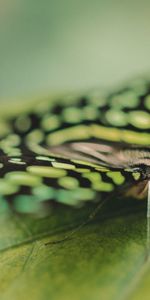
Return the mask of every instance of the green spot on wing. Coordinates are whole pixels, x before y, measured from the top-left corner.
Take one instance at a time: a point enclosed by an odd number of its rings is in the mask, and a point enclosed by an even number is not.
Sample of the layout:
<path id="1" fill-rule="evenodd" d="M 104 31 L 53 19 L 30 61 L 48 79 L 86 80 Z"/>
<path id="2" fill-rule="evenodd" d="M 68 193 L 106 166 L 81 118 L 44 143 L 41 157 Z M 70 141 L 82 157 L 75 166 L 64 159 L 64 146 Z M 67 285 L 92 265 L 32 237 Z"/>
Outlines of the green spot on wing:
<path id="1" fill-rule="evenodd" d="M 10 182 L 5 179 L 0 179 L 0 195 L 10 195 L 15 193 L 18 192 L 18 187 L 17 185 L 12 183 L 13 182 Z"/>
<path id="2" fill-rule="evenodd" d="M 15 123 L 15 125 L 20 132 L 25 132 L 30 129 L 31 124 L 30 117 L 29 119 L 27 115 L 22 115 L 18 117 Z"/>
<path id="3" fill-rule="evenodd" d="M 90 170 L 85 168 L 76 168 L 75 171 L 79 173 L 86 173 L 90 172 Z"/>
<path id="4" fill-rule="evenodd" d="M 49 116 L 45 116 L 42 121 L 41 125 L 44 130 L 47 131 L 48 131 L 58 128 L 60 124 L 60 121 L 58 117 L 53 115 L 52 116 L 48 115 Z"/>
<path id="5" fill-rule="evenodd" d="M 45 166 L 29 166 L 27 169 L 28 172 L 35 175 L 51 178 L 57 178 L 62 177 L 66 175 L 66 171 L 64 170 L 51 167 Z"/>
<path id="6" fill-rule="evenodd" d="M 113 182 L 117 185 L 120 185 L 124 183 L 125 181 L 125 177 L 121 174 L 122 173 L 118 171 L 114 171 L 112 172 L 108 172 L 107 175 L 108 177 L 112 178 Z"/>
<path id="7" fill-rule="evenodd" d="M 132 175 L 135 180 L 139 180 L 141 176 L 142 175 L 138 172 L 133 172 Z"/>
<path id="8" fill-rule="evenodd" d="M 12 184 L 28 186 L 36 186 L 40 184 L 41 183 L 41 179 L 38 177 L 34 175 L 28 173 L 26 172 L 15 171 L 7 173 L 5 177 L 9 183 L 10 182 Z"/>
<path id="9" fill-rule="evenodd" d="M 57 168 L 66 169 L 75 169 L 75 165 L 67 163 L 53 162 L 52 163 L 53 167 Z"/>
<path id="10" fill-rule="evenodd" d="M 123 112 L 120 110 L 121 111 L 117 110 L 114 110 L 112 109 L 108 111 L 107 112 L 105 116 L 108 122 L 114 126 L 123 126 L 127 125 L 127 115 Z"/>
<path id="11" fill-rule="evenodd" d="M 136 94 L 137 93 L 131 92 L 133 91 L 129 91 L 125 93 L 120 95 L 120 94 L 115 96 L 111 99 L 111 103 L 114 107 L 118 107 L 122 108 L 126 107 L 131 108 L 135 108 L 137 107 L 139 103 L 139 99 Z"/>
<path id="12" fill-rule="evenodd" d="M 138 128 L 147 129 L 149 129 L 150 127 L 150 117 L 149 113 L 147 113 L 143 111 L 134 111 L 129 113 L 129 122 L 134 126 Z"/>
<path id="13" fill-rule="evenodd" d="M 38 160 L 47 161 L 51 161 L 49 162 L 54 161 L 56 160 L 53 158 L 52 158 L 45 156 L 37 156 L 36 159 Z"/>
<path id="14" fill-rule="evenodd" d="M 63 187 L 63 188 L 70 189 L 74 189 L 78 187 L 78 181 L 77 179 L 72 177 L 66 176 L 67 177 L 60 178 L 58 181 L 59 185 Z"/>
<path id="15" fill-rule="evenodd" d="M 92 183 L 99 181 L 97 182 L 101 181 L 101 175 L 97 172 L 92 172 L 85 174 L 82 176 L 88 179 L 92 182 L 94 182 Z"/>
<path id="16" fill-rule="evenodd" d="M 86 188 L 79 188 L 73 191 L 59 190 L 58 193 L 57 198 L 58 202 L 65 204 L 72 205 L 77 205 L 81 202 L 79 201 L 85 201 L 92 200 L 95 196 L 95 192 L 90 189 Z"/>
<path id="17" fill-rule="evenodd" d="M 45 185 L 39 185 L 41 186 L 34 187 L 32 190 L 33 195 L 35 195 L 37 199 L 37 200 L 41 201 L 46 200 L 55 199 L 55 190 L 52 188 Z"/>
<path id="18" fill-rule="evenodd" d="M 80 109 L 73 107 L 69 108 L 65 108 L 62 114 L 62 116 L 64 120 L 65 121 L 71 123 L 77 123 L 81 121 L 82 121 L 82 111 Z"/>
<path id="19" fill-rule="evenodd" d="M 114 187 L 113 184 L 104 182 L 101 181 L 101 182 L 96 181 L 98 182 L 96 182 L 92 184 L 92 188 L 97 191 L 105 192 L 109 192 L 113 191 Z"/>

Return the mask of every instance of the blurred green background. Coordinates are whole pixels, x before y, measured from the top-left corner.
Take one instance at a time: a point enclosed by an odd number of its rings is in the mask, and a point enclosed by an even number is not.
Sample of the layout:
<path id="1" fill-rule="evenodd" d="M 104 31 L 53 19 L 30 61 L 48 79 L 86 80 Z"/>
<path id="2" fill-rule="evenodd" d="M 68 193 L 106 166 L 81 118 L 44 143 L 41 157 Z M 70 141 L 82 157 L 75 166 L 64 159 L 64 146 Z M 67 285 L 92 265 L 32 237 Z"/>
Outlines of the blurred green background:
<path id="1" fill-rule="evenodd" d="M 150 41 L 149 37 L 150 23 L 150 2 L 146 0 L 141 1 L 137 0 L 126 1 L 112 0 L 58 0 L 46 0 L 42 1 L 36 0 L 0 0 L 0 100 L 15 98 L 23 98 L 50 93 L 57 91 L 78 90 L 98 86 L 111 86 L 127 78 L 144 72 L 150 70 L 150 61 L 149 57 L 150 49 Z"/>

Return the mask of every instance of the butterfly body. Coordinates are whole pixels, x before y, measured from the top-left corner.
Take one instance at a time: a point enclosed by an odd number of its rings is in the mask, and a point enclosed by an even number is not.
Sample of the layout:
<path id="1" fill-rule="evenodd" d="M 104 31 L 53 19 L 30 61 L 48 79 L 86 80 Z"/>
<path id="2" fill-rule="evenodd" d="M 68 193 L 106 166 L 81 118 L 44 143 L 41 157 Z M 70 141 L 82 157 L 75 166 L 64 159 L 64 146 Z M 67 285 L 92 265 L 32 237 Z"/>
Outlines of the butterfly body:
<path id="1" fill-rule="evenodd" d="M 145 197 L 150 176 L 150 82 L 141 80 L 138 84 L 134 82 L 128 87 L 101 99 L 98 94 L 97 96 L 89 95 L 68 100 L 67 97 L 61 101 L 59 99 L 52 103 L 51 101 L 43 101 L 39 103 L 31 110 L 1 121 L 0 146 L 0 195 L 2 200 L 6 199 L 8 203 L 13 203 L 16 210 L 23 212 L 35 210 L 46 201 L 56 201 L 60 203 L 78 206 L 81 202 L 96 199 L 103 193 L 110 193 L 115 190 L 123 190 L 125 195 L 131 195 L 137 198 Z"/>

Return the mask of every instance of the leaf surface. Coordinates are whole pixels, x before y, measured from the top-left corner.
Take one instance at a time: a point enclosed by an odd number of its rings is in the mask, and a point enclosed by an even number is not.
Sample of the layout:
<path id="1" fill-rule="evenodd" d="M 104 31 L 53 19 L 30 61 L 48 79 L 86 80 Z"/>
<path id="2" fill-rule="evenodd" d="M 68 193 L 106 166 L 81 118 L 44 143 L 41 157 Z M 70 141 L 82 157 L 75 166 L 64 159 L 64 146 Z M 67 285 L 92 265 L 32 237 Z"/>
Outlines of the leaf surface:
<path id="1" fill-rule="evenodd" d="M 95 220 L 78 231 L 69 239 L 60 243 L 52 243 L 45 247 L 46 242 L 58 241 L 71 232 L 72 228 L 76 228 L 81 222 L 87 218 L 93 207 L 89 206 L 77 210 L 73 209 L 58 207 L 53 210 L 51 216 L 42 219 L 35 219 L 32 217 L 28 217 L 12 215 L 1 215 L 0 220 L 0 247 L 1 251 L 0 260 L 0 283 L 1 299 L 12 299 L 17 300 L 30 298 L 38 300 L 49 299 L 96 299 L 141 299 L 136 292 L 143 294 L 143 286 L 147 296 L 149 292 L 148 278 L 143 271 L 148 265 L 148 261 L 146 257 L 146 224 L 145 209 L 142 204 L 137 203 L 118 201 L 113 203 L 108 203 L 104 209 L 100 212 Z M 141 282 L 142 287 L 135 282 Z"/>

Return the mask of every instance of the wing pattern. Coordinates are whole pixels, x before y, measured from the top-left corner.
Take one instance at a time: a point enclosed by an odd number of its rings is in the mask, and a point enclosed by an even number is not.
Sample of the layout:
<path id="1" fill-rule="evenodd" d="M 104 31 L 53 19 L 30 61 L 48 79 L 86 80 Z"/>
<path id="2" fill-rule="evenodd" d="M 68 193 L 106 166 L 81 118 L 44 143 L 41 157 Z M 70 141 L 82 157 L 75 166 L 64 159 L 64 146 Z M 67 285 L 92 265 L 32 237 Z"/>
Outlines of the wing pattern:
<path id="1" fill-rule="evenodd" d="M 150 175 L 150 117 L 149 113 L 150 109 L 150 84 L 145 81 L 137 85 L 132 83 L 130 87 L 123 89 L 104 98 L 91 95 L 84 97 L 78 97 L 70 102 L 68 102 L 67 97 L 62 101 L 57 101 L 53 104 L 49 101 L 41 102 L 33 109 L 27 113 L 25 112 L 8 119 L 1 119 L 0 126 L 0 201 L 2 209 L 8 206 L 13 207 L 16 211 L 26 213 L 34 213 L 42 210 L 47 212 L 50 203 L 55 202 L 69 205 L 78 206 L 87 201 L 99 201 L 101 194 L 108 193 L 118 190 L 137 196 L 141 194 L 147 185 Z"/>

